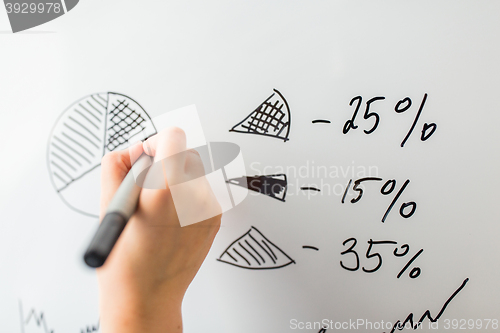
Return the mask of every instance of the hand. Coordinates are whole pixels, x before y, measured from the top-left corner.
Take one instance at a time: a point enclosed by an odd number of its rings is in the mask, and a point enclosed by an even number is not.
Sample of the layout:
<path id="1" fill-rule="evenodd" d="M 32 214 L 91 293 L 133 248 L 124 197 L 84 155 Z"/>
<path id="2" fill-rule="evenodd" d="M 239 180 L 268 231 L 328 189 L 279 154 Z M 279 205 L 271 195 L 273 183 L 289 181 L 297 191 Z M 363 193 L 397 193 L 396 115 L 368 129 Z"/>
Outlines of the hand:
<path id="1" fill-rule="evenodd" d="M 168 183 L 165 179 L 164 189 L 142 189 L 137 210 L 130 220 L 104 265 L 97 270 L 100 299 L 100 321 L 103 333 L 154 332 L 182 332 L 181 304 L 186 290 L 203 262 L 219 229 L 221 220 L 220 209 L 209 187 L 197 190 L 192 193 L 190 204 L 193 208 L 202 207 L 217 211 L 219 215 L 181 228 Z M 143 144 L 139 143 L 124 151 L 110 152 L 102 160 L 101 220 L 108 204 L 133 163 L 144 152 L 155 157 L 155 162 L 160 162 L 167 179 L 193 179 L 204 174 L 203 165 L 196 151 L 186 151 L 176 162 L 175 167 L 166 168 L 169 162 L 164 162 L 164 158 L 186 150 L 186 140 L 184 132 L 177 128 L 169 128 L 146 140 Z"/>

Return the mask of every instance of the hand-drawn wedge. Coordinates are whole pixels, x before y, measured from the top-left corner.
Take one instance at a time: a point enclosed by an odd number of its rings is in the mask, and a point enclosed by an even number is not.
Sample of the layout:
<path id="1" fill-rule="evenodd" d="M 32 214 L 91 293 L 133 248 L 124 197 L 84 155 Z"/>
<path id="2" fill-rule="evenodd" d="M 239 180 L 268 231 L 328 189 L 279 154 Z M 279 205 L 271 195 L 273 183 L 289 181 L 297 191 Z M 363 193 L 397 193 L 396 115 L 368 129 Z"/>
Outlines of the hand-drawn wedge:
<path id="1" fill-rule="evenodd" d="M 248 269 L 272 269 L 281 268 L 295 263 L 295 261 L 268 239 L 256 228 L 252 226 L 246 233 L 230 244 L 217 260 L 235 266 Z"/>
<path id="2" fill-rule="evenodd" d="M 234 126 L 230 131 L 234 132 L 254 134 L 268 136 L 281 139 L 287 142 L 291 124 L 291 116 L 290 109 L 286 100 L 282 94 L 278 90 L 274 89 L 274 93 L 260 105 L 255 110 L 239 123 Z"/>
<path id="3" fill-rule="evenodd" d="M 59 196 L 69 207 L 81 213 L 94 217 L 98 216 L 100 185 L 99 169 L 102 156 L 108 152 L 125 148 L 129 146 L 131 140 L 140 140 L 156 134 L 156 128 L 147 113 L 138 103 L 128 96 L 111 92 L 93 94 L 85 97 L 72 104 L 58 119 L 50 135 L 47 152 L 47 162 L 52 183 Z"/>
<path id="4" fill-rule="evenodd" d="M 273 175 L 249 176 L 237 178 L 229 179 L 226 181 L 231 184 L 244 187 L 254 191 L 268 196 L 275 199 L 285 202 L 285 198 L 287 190 L 287 179 L 285 174 L 275 174 Z"/>

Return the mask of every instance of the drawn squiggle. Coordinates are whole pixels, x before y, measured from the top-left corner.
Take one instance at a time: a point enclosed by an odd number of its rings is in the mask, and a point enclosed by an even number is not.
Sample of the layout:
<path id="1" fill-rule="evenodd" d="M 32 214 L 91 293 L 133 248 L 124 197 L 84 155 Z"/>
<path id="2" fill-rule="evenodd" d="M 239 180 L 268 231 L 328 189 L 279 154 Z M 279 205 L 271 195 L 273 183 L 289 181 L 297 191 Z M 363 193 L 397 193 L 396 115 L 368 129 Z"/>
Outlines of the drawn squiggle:
<path id="1" fill-rule="evenodd" d="M 436 322 L 443 314 L 449 304 L 465 286 L 469 280 L 469 278 L 466 278 L 461 285 L 450 297 L 444 304 L 438 314 L 433 318 L 430 312 L 430 310 L 426 310 L 420 318 L 417 323 L 414 323 L 413 318 L 413 313 L 410 313 L 407 317 L 402 323 L 398 320 L 394 325 L 390 333 L 394 333 L 396 329 L 400 330 L 404 329 L 408 322 L 415 331 L 427 317 L 431 322 Z"/>

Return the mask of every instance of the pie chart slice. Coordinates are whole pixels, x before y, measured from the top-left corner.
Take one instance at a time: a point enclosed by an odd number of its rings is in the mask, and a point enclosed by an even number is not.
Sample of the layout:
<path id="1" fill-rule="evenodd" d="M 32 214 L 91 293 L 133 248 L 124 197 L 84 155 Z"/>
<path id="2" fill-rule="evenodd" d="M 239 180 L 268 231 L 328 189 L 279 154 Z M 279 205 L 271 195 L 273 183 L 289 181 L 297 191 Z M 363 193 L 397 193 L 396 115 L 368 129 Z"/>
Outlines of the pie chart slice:
<path id="1" fill-rule="evenodd" d="M 255 227 L 251 227 L 250 230 L 230 244 L 217 260 L 237 267 L 248 269 L 258 270 L 273 269 L 285 267 L 296 262 L 291 258 L 282 250 L 267 238 Z"/>
<path id="2" fill-rule="evenodd" d="M 282 139 L 286 142 L 288 139 L 291 123 L 291 115 L 289 106 L 285 98 L 278 90 L 274 89 L 273 94 L 264 101 L 256 109 L 240 122 L 232 127 L 231 132 L 246 133 L 251 134 L 262 135 Z"/>

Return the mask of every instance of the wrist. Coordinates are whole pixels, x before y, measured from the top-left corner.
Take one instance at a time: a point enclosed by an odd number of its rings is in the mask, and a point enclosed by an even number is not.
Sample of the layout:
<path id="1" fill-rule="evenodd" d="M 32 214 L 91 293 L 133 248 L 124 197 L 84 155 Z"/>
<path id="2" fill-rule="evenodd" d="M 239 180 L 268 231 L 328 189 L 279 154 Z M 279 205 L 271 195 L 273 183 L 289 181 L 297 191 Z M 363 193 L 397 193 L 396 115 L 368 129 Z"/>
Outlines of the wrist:
<path id="1" fill-rule="evenodd" d="M 147 292 L 131 291 L 116 285 L 114 288 L 101 288 L 100 297 L 100 307 L 101 325 L 103 333 L 128 333 L 137 332 L 160 333 L 182 332 L 182 318 L 181 309 L 184 293 L 167 286 L 162 286 L 153 292 Z"/>

